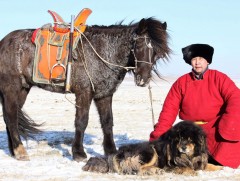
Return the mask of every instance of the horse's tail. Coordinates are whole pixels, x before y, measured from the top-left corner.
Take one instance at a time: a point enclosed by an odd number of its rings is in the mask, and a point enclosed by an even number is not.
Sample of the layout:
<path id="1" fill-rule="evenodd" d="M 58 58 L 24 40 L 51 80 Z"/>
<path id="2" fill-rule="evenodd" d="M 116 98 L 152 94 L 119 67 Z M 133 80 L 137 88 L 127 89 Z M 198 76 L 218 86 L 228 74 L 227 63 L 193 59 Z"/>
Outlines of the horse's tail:
<path id="1" fill-rule="evenodd" d="M 28 115 L 19 108 L 18 111 L 18 124 L 19 134 L 25 139 L 29 138 L 29 137 L 34 139 L 36 134 L 38 134 L 42 132 L 41 130 L 36 127 L 39 127 L 43 125 L 44 124 L 38 124 L 33 121 Z"/>

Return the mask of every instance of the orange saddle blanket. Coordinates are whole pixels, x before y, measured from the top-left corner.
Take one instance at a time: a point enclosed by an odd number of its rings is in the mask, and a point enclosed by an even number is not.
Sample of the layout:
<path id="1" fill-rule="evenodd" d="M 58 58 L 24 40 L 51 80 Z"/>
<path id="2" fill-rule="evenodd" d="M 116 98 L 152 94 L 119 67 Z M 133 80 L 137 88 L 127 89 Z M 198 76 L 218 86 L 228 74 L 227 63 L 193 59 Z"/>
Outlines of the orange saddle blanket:
<path id="1" fill-rule="evenodd" d="M 44 30 L 38 29 L 36 34 L 35 41 L 36 48 L 35 53 L 34 63 L 33 76 L 33 81 L 37 83 L 49 84 L 53 83 L 58 84 L 64 86 L 63 80 L 64 81 L 65 80 L 66 72 L 66 68 L 68 60 L 69 38 L 69 32 L 65 33 L 62 33 L 54 31 Z M 75 32 L 77 33 L 74 33 L 73 44 L 73 50 L 75 49 L 77 44 L 80 37 L 80 33 Z"/>

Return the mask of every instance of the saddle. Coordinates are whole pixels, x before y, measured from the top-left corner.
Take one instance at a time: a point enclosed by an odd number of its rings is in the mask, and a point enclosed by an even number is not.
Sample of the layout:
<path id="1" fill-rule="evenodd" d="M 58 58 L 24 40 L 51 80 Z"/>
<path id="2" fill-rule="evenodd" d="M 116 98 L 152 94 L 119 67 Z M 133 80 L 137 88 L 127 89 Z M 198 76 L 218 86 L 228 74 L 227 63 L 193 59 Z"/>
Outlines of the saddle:
<path id="1" fill-rule="evenodd" d="M 42 26 L 41 28 L 35 30 L 32 36 L 32 42 L 36 45 L 34 61 L 33 74 L 33 81 L 37 83 L 48 84 L 53 84 L 61 86 L 65 86 L 66 74 L 66 68 L 68 61 L 69 50 L 69 46 L 70 27 L 56 12 L 48 10 L 48 11 L 52 16 L 54 20 L 54 27 L 50 23 Z M 86 29 L 86 20 L 92 11 L 88 8 L 84 8 L 77 16 L 74 21 L 74 28 L 72 50 L 75 49 L 77 45 L 81 35 Z"/>

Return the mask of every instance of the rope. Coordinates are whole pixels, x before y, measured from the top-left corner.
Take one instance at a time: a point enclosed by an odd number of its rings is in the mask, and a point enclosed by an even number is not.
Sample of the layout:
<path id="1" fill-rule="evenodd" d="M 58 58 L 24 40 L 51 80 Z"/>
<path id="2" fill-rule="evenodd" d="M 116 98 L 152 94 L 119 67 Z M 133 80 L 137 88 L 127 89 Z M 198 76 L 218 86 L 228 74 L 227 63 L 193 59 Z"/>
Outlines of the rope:
<path id="1" fill-rule="evenodd" d="M 86 60 L 85 55 L 84 49 L 83 46 L 82 38 L 80 35 L 80 39 L 83 53 L 83 62 L 82 60 L 84 67 L 84 68 L 89 78 L 91 84 L 94 92 L 95 92 L 95 88 L 91 77 L 87 68 Z M 80 52 L 78 47 L 77 45 L 77 49 L 80 56 Z"/>
<path id="2" fill-rule="evenodd" d="M 65 98 L 68 102 L 77 107 L 80 108 L 80 106 L 74 103 L 69 99 L 67 98 L 67 94 L 65 94 Z M 70 93 L 72 93 L 71 91 Z"/>
<path id="3" fill-rule="evenodd" d="M 153 108 L 153 104 L 152 101 L 153 103 L 152 96 L 152 95 L 150 83 L 149 83 L 148 87 L 149 91 L 150 102 L 151 106 L 152 118 L 152 123 L 154 128 L 155 123 L 154 114 Z"/>
<path id="4" fill-rule="evenodd" d="M 101 60 L 107 64 L 118 67 L 123 68 L 127 71 L 130 69 L 135 69 L 135 67 L 126 67 L 119 65 L 114 64 L 109 62 L 101 57 L 97 52 L 96 50 L 86 36 L 76 27 L 74 27 L 82 36 L 80 36 L 80 39 L 83 52 L 83 57 L 84 55 L 83 60 L 84 58 L 83 62 L 84 68 L 90 81 L 94 92 L 95 92 L 95 90 L 93 82 L 88 70 L 87 69 L 86 60 L 83 46 L 82 37 L 83 36 L 85 38 L 95 53 L 100 59 Z M 77 107 L 81 107 L 77 105 L 67 98 L 66 93 L 65 95 L 65 99 L 69 102 Z M 76 48 L 80 56 L 80 52 L 78 46 L 76 47 L 78 48 Z M 61 24 L 63 23 L 59 23 L 57 24 Z"/>
<path id="5" fill-rule="evenodd" d="M 76 27 L 75 28 L 79 33 L 80 31 L 80 33 L 87 41 L 93 50 L 94 52 L 100 59 L 101 60 L 105 63 L 113 66 L 122 68 L 126 70 L 127 71 L 130 69 L 135 69 L 135 67 L 127 67 L 111 63 L 103 58 L 98 54 L 96 50 L 86 36 Z"/>

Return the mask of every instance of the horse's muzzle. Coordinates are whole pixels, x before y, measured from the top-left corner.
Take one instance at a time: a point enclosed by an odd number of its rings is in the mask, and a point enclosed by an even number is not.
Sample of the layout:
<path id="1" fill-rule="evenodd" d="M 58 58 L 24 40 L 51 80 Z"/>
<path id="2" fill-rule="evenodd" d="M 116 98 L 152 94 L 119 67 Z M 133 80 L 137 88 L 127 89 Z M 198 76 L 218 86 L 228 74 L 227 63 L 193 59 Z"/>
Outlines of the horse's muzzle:
<path id="1" fill-rule="evenodd" d="M 140 75 L 136 75 L 135 78 L 135 82 L 137 86 L 139 86 L 144 87 L 148 85 L 150 81 L 150 78 L 148 77 L 144 78 Z"/>

